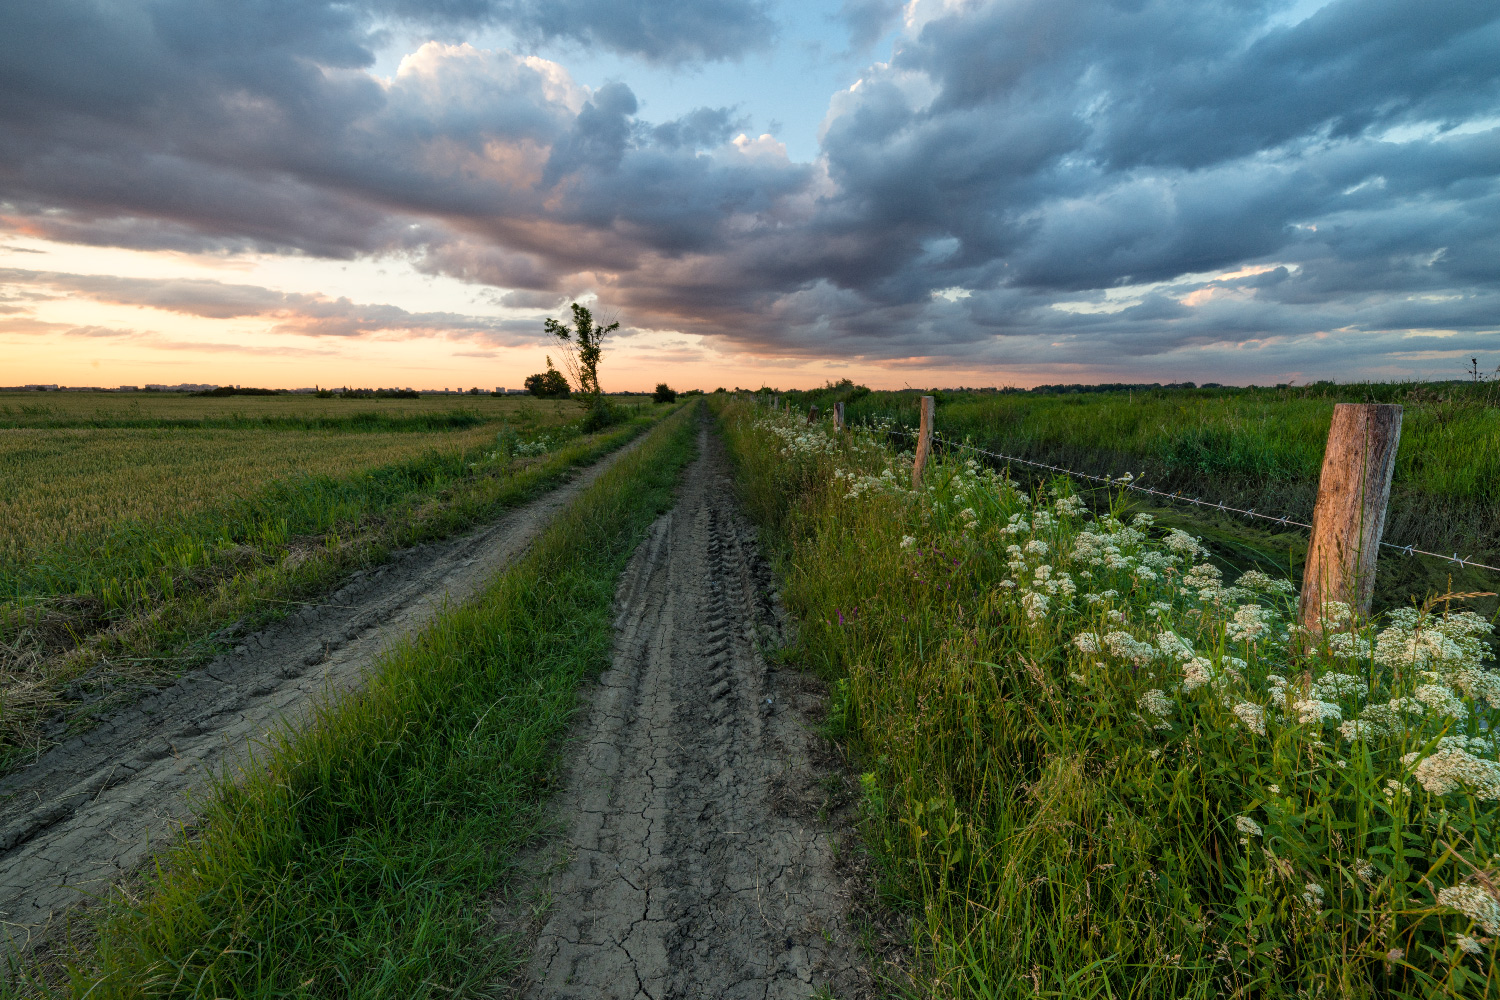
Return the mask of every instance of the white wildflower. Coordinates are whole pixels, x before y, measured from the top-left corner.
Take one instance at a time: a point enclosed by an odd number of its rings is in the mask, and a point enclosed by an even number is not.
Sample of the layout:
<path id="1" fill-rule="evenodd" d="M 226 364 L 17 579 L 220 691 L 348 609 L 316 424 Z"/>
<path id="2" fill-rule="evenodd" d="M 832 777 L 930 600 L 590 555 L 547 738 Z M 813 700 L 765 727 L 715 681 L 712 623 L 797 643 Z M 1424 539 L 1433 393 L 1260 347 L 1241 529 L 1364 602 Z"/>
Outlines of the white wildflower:
<path id="1" fill-rule="evenodd" d="M 1173 713 L 1173 704 L 1164 692 L 1159 689 L 1152 689 L 1143 693 L 1138 699 L 1138 707 L 1156 722 L 1155 729 L 1166 729 L 1170 727 L 1167 721 Z"/>
<path id="2" fill-rule="evenodd" d="M 1022 596 L 1021 604 L 1029 621 L 1035 622 L 1039 621 L 1045 616 L 1050 600 L 1045 596 L 1034 591 L 1028 591 Z"/>
<path id="3" fill-rule="evenodd" d="M 1108 650 L 1115 655 L 1142 665 L 1155 657 L 1156 651 L 1151 645 L 1137 640 L 1127 632 L 1115 631 L 1104 635 L 1104 643 Z"/>
<path id="4" fill-rule="evenodd" d="M 1467 708 L 1459 698 L 1447 686 L 1439 684 L 1422 684 L 1413 691 L 1413 696 L 1434 711 L 1441 715 L 1462 718 L 1467 715 Z"/>
<path id="5" fill-rule="evenodd" d="M 1279 794 L 1281 790 L 1278 784 L 1269 784 L 1266 789 L 1272 794 Z"/>
<path id="6" fill-rule="evenodd" d="M 1419 761 L 1413 771 L 1413 776 L 1430 794 L 1443 795 L 1467 786 L 1478 799 L 1485 800 L 1500 800 L 1500 763 L 1477 757 L 1460 749 L 1442 749 Z M 1413 753 L 1402 757 L 1403 764 L 1410 766 L 1417 754 Z"/>
<path id="7" fill-rule="evenodd" d="M 1437 902 L 1460 912 L 1482 927 L 1489 934 L 1500 934 L 1500 904 L 1487 892 L 1479 886 L 1471 885 L 1460 885 L 1439 890 L 1437 894 Z"/>
<path id="8" fill-rule="evenodd" d="M 1458 948 L 1466 953 L 1473 955 L 1478 955 L 1483 954 L 1483 948 L 1478 941 L 1473 938 L 1463 934 L 1456 934 L 1454 937 L 1454 943 Z"/>
<path id="9" fill-rule="evenodd" d="M 1326 700 L 1339 697 L 1362 696 L 1367 693 L 1367 686 L 1363 679 L 1347 673 L 1329 672 L 1317 679 L 1313 684 L 1311 690 L 1315 697 Z"/>
<path id="10" fill-rule="evenodd" d="M 1059 499 L 1055 502 L 1054 509 L 1060 516 L 1076 516 L 1084 514 L 1087 508 L 1084 502 L 1078 496 L 1067 496 Z"/>
<path id="11" fill-rule="evenodd" d="M 1165 630 L 1158 633 L 1155 638 L 1156 645 L 1164 657 L 1181 661 L 1187 661 L 1193 659 L 1195 653 L 1190 643 L 1178 634 L 1170 630 Z"/>
<path id="12" fill-rule="evenodd" d="M 1038 582 L 1045 582 L 1051 577 L 1052 571 L 1052 567 L 1048 564 L 1043 564 L 1036 567 L 1034 571 L 1034 579 Z"/>
<path id="13" fill-rule="evenodd" d="M 1258 735 L 1264 736 L 1266 732 L 1263 707 L 1253 703 L 1243 702 L 1237 704 L 1233 707 L 1232 712 L 1246 728 Z"/>
<path id="14" fill-rule="evenodd" d="M 1091 654 L 1100 652 L 1099 637 L 1092 633 L 1081 633 L 1073 638 L 1073 644 L 1082 652 Z"/>
<path id="15" fill-rule="evenodd" d="M 1320 624 L 1325 631 L 1337 631 L 1342 629 L 1352 622 L 1353 613 L 1351 607 L 1346 603 L 1334 601 L 1323 602 L 1319 620 Z"/>
<path id="16" fill-rule="evenodd" d="M 1294 702 L 1293 707 L 1298 713 L 1298 721 L 1303 724 L 1314 723 L 1321 723 L 1329 721 L 1337 722 L 1342 719 L 1342 713 L 1339 705 L 1314 699 L 1304 699 Z"/>
<path id="17" fill-rule="evenodd" d="M 1294 589 L 1292 583 L 1288 580 L 1280 578 L 1273 578 L 1260 571 L 1252 570 L 1244 573 L 1236 581 L 1235 586 L 1246 590 L 1288 594 Z"/>
<path id="18" fill-rule="evenodd" d="M 1236 817 L 1235 821 L 1237 830 L 1246 836 L 1261 836 L 1263 831 L 1260 825 L 1250 817 L 1241 815 Z"/>
<path id="19" fill-rule="evenodd" d="M 1027 554 L 1046 555 L 1049 550 L 1047 543 L 1039 539 L 1032 539 L 1026 543 L 1024 550 Z"/>
<path id="20" fill-rule="evenodd" d="M 1216 680 L 1216 672 L 1212 661 L 1203 657 L 1194 657 L 1184 665 L 1184 673 L 1183 692 L 1190 692 L 1209 684 Z"/>
<path id="21" fill-rule="evenodd" d="M 1376 870 L 1373 865 L 1368 859 L 1356 859 L 1354 866 L 1355 873 L 1359 879 L 1368 884 L 1373 884 L 1376 873 Z"/>
<path id="22" fill-rule="evenodd" d="M 1302 895 L 1303 902 L 1311 908 L 1317 910 L 1322 908 L 1325 893 L 1322 887 L 1314 882 L 1308 882 Z"/>
<path id="23" fill-rule="evenodd" d="M 1200 563 L 1190 568 L 1184 576 L 1183 581 L 1184 585 L 1196 589 L 1208 588 L 1217 589 L 1220 585 L 1222 573 L 1217 567 L 1207 563 Z"/>
<path id="24" fill-rule="evenodd" d="M 1197 540 L 1182 530 L 1174 528 L 1170 530 L 1162 540 L 1166 548 L 1182 556 L 1189 558 L 1197 554 L 1200 548 Z"/>
<path id="25" fill-rule="evenodd" d="M 1255 604 L 1246 604 L 1237 609 L 1233 618 L 1226 626 L 1226 635 L 1233 641 L 1255 641 L 1270 631 L 1273 617 L 1269 610 Z"/>
<path id="26" fill-rule="evenodd" d="M 914 546 L 916 541 L 915 537 L 907 535 L 902 537 L 900 545 L 901 549 L 908 549 Z"/>

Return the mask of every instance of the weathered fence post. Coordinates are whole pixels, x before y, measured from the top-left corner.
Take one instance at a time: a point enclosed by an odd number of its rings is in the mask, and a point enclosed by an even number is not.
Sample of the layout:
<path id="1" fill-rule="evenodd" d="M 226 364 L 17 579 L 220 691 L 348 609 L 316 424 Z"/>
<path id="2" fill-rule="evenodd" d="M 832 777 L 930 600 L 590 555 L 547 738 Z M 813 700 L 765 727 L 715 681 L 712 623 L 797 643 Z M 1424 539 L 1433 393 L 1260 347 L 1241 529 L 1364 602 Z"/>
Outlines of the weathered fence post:
<path id="1" fill-rule="evenodd" d="M 1333 601 L 1346 603 L 1358 614 L 1368 614 L 1372 599 L 1378 550 L 1384 526 L 1402 419 L 1402 406 L 1387 404 L 1337 404 L 1334 411 L 1320 477 L 1303 580 L 1299 617 L 1305 626 L 1317 632 L 1323 603 Z"/>
<path id="2" fill-rule="evenodd" d="M 811 424 L 815 422 L 819 413 L 818 405 L 814 404 L 810 407 L 806 423 Z"/>
<path id="3" fill-rule="evenodd" d="M 928 395 L 923 395 L 920 404 L 920 423 L 912 472 L 912 485 L 914 490 L 920 487 L 922 475 L 930 454 L 935 414 L 935 397 Z"/>
<path id="4" fill-rule="evenodd" d="M 779 395 L 772 394 L 770 398 L 770 408 L 773 412 L 779 410 L 780 399 Z"/>
<path id="5" fill-rule="evenodd" d="M 840 432 L 844 431 L 846 427 L 845 418 L 845 405 L 842 401 L 834 404 L 833 412 L 834 418 L 834 427 L 836 432 Z"/>

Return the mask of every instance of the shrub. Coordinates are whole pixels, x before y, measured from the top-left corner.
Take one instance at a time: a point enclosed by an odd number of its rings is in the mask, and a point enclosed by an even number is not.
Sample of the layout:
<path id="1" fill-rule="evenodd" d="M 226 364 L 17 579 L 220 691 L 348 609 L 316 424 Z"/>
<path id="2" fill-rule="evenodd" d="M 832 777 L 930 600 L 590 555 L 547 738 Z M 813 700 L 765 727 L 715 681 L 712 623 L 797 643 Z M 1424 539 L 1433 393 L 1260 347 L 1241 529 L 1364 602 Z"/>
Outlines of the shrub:
<path id="1" fill-rule="evenodd" d="M 676 401 L 677 393 L 673 390 L 664 382 L 658 384 L 655 389 L 653 395 L 653 400 L 657 403 L 668 403 Z"/>
<path id="2" fill-rule="evenodd" d="M 594 397 L 586 414 L 581 424 L 581 430 L 585 433 L 592 433 L 621 422 L 626 416 L 622 408 L 612 403 L 606 398 L 601 395 Z"/>
<path id="3" fill-rule="evenodd" d="M 524 382 L 524 388 L 534 396 L 542 398 L 568 398 L 570 394 L 570 388 L 565 377 L 549 364 L 546 371 L 528 376 Z"/>

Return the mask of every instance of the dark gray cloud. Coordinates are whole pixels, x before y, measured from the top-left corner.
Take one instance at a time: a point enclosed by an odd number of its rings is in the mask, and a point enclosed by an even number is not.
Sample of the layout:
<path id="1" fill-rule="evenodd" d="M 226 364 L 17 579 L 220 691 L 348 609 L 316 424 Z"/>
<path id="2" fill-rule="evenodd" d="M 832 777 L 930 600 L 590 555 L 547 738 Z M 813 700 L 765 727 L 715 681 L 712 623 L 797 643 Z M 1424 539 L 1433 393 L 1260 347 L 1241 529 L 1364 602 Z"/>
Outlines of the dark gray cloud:
<path id="1" fill-rule="evenodd" d="M 626 82 L 584 90 L 553 63 L 459 45 L 424 45 L 389 83 L 367 73 L 382 17 L 462 25 L 507 24 L 523 39 L 563 38 L 668 62 L 731 57 L 771 37 L 763 5 L 726 3 L 505 3 L 471 0 L 416 4 L 223 3 L 153 0 L 101 5 L 65 1 L 0 10 L 0 220 L 16 231 L 100 244 L 222 252 L 256 249 L 332 256 L 400 254 L 427 271 L 503 288 L 503 304 L 542 307 L 593 289 L 635 326 L 721 336 L 758 350 L 975 364 L 1175 364 L 1210 356 L 1230 366 L 1322 364 L 1330 350 L 1408 362 L 1495 341 L 1500 293 L 1500 7 L 1468 1 L 1335 0 L 1299 22 L 1270 0 L 918 0 L 907 9 L 911 31 L 851 89 L 832 95 L 818 163 L 791 163 L 773 140 L 747 138 L 739 108 L 701 108 L 672 122 L 645 122 Z M 389 320 L 368 306 L 306 302 L 304 321 L 355 334 Z M 842 14 L 856 41 L 889 25 L 894 4 L 850 0 Z M 258 308 L 253 291 L 213 289 L 200 309 Z M 186 308 L 191 288 L 151 289 Z"/>
<path id="2" fill-rule="evenodd" d="M 485 25 L 496 24 L 509 28 L 523 43 L 536 44 L 561 40 L 638 57 L 654 63 L 676 65 L 688 62 L 735 59 L 749 52 L 769 48 L 777 34 L 766 0 L 368 0 L 370 9 L 423 24 Z"/>
<path id="3" fill-rule="evenodd" d="M 844 0 L 836 17 L 847 28 L 850 38 L 850 48 L 852 52 L 865 52 L 886 33 L 899 16 L 904 5 L 900 0 Z"/>

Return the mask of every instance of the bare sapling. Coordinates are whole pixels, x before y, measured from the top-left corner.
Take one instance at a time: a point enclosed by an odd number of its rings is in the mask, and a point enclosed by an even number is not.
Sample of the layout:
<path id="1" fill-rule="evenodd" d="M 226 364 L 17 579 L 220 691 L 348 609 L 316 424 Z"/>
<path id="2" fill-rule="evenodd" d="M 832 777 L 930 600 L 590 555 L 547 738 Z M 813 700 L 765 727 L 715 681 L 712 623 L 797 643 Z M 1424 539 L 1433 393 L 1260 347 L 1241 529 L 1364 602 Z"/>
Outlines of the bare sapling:
<path id="1" fill-rule="evenodd" d="M 1325 602 L 1345 603 L 1359 616 L 1368 616 L 1372 600 L 1378 551 L 1383 531 L 1400 434 L 1403 407 L 1392 404 L 1336 404 L 1322 466 L 1304 575 L 1298 618 L 1312 631 L 1319 631 Z"/>

